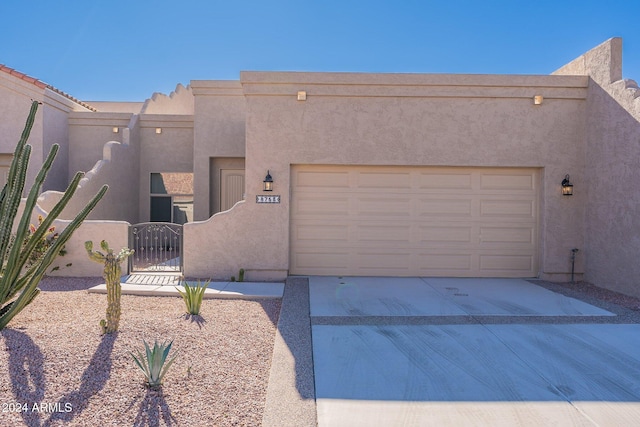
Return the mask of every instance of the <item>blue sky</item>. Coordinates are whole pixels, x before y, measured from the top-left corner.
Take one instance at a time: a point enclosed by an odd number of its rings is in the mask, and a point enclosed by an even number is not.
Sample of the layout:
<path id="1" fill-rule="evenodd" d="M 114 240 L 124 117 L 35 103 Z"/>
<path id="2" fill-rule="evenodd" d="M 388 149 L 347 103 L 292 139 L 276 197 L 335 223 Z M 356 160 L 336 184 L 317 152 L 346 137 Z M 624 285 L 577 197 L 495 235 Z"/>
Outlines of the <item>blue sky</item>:
<path id="1" fill-rule="evenodd" d="M 633 0 L 526 0 L 442 1 L 420 0 L 262 0 L 258 1 L 136 0 L 37 0 L 31 1 L 1 0 L 0 8 L 0 62 L 46 82 L 84 101 L 108 100 L 143 101 L 155 92 L 170 93 L 178 83 L 187 84 L 193 79 L 238 79 L 242 70 L 503 74 L 547 74 L 609 38 L 616 36 L 623 37 L 623 76 L 640 82 L 640 2 Z"/>

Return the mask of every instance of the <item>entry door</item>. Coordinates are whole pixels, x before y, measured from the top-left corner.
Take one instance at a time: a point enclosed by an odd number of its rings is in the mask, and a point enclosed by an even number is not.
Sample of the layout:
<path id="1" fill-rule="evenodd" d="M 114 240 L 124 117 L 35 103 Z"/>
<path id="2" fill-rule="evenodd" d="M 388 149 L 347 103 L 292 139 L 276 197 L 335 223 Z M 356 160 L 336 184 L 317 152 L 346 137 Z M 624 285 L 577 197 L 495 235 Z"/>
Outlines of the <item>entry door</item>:
<path id="1" fill-rule="evenodd" d="M 221 192 L 220 197 L 220 211 L 225 211 L 231 208 L 239 201 L 243 200 L 244 192 L 244 169 L 221 169 L 220 174 Z"/>

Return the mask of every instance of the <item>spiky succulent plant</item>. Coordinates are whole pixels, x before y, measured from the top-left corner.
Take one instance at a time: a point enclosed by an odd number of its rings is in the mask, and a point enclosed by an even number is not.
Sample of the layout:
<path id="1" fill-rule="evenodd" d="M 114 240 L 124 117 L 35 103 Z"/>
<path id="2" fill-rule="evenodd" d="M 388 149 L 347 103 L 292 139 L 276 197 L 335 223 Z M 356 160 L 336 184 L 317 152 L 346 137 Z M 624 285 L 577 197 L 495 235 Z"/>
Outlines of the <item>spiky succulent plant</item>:
<path id="1" fill-rule="evenodd" d="M 143 341 L 145 349 L 144 355 L 140 350 L 136 350 L 136 354 L 130 353 L 138 367 L 143 371 L 147 385 L 152 388 L 156 388 L 162 385 L 163 378 L 177 357 L 177 352 L 174 352 L 173 357 L 167 360 L 173 341 L 160 343 L 156 340 L 152 349 L 144 339 Z"/>
<path id="2" fill-rule="evenodd" d="M 34 123 L 39 103 L 34 100 L 21 137 L 14 152 L 6 183 L 0 193 L 0 330 L 4 328 L 9 322 L 14 317 L 33 301 L 40 291 L 37 286 L 49 267 L 76 230 L 104 195 L 108 188 L 105 184 L 58 236 L 48 248 L 34 260 L 34 253 L 45 237 L 47 232 L 53 227 L 53 222 L 62 212 L 75 192 L 84 174 L 78 171 L 61 198 L 42 221 L 38 228 L 30 234 L 31 217 L 43 184 L 55 158 L 59 147 L 55 143 L 51 148 L 27 196 L 22 215 L 19 219 L 17 215 L 24 190 L 31 148 L 27 141 Z M 15 227 L 15 236 L 11 235 Z"/>

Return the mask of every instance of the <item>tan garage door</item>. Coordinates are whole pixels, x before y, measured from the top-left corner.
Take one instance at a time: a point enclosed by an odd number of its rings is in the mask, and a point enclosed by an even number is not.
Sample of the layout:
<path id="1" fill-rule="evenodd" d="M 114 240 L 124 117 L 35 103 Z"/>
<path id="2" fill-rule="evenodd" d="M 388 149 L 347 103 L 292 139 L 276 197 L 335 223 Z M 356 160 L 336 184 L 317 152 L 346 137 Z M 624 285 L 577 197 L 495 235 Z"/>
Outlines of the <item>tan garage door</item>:
<path id="1" fill-rule="evenodd" d="M 537 246 L 539 169 L 518 168 L 373 167 L 355 166 L 317 166 L 301 165 L 292 168 L 290 273 L 308 275 L 452 276 L 461 277 L 535 277 L 537 272 Z"/>

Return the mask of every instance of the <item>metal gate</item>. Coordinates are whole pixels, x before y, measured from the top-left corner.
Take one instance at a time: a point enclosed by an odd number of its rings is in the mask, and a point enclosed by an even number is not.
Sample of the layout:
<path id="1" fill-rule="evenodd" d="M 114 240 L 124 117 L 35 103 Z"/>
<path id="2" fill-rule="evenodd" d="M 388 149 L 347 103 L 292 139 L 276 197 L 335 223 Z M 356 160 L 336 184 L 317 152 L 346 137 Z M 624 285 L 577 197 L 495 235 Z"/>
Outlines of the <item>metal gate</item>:
<path id="1" fill-rule="evenodd" d="M 183 240 L 182 225 L 173 223 L 155 222 L 133 224 L 130 228 L 129 239 L 130 248 L 134 250 L 134 254 L 129 259 L 129 272 L 183 272 L 182 253 L 181 254 Z"/>

